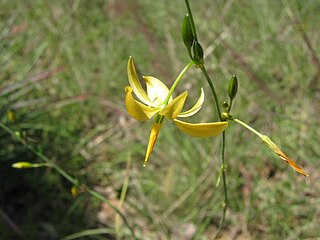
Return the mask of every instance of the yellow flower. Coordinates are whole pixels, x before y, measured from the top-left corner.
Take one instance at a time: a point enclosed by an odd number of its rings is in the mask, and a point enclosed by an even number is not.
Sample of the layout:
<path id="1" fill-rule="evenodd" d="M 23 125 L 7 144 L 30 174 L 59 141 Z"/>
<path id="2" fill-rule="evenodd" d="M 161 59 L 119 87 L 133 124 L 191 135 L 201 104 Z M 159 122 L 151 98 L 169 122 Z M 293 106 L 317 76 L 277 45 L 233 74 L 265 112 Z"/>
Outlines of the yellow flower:
<path id="1" fill-rule="evenodd" d="M 172 99 L 171 93 L 167 86 L 158 79 L 150 76 L 144 76 L 143 79 L 146 84 L 146 92 L 143 88 L 138 78 L 132 58 L 130 56 L 127 68 L 129 83 L 130 85 L 125 88 L 126 95 L 125 102 L 128 113 L 135 119 L 139 121 L 143 121 L 151 119 L 155 114 L 156 116 L 150 134 L 144 165 L 146 164 L 153 149 L 161 128 L 164 122 L 165 117 L 174 121 L 175 125 L 182 131 L 194 137 L 209 137 L 218 135 L 225 130 L 229 123 L 225 122 L 200 123 L 194 124 L 178 120 L 177 118 L 189 117 L 197 113 L 202 107 L 204 100 L 204 92 L 202 88 L 199 99 L 192 108 L 186 111 L 182 112 L 187 96 L 187 91 Z"/>

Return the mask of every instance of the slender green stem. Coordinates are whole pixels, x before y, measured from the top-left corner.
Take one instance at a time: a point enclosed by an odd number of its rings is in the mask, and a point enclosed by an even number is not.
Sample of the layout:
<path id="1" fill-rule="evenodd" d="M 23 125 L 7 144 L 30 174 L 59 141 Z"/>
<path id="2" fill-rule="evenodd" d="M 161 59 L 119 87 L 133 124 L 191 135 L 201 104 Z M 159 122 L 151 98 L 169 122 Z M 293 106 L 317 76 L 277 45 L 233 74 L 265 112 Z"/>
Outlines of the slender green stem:
<path id="1" fill-rule="evenodd" d="M 192 65 L 194 65 L 194 63 L 192 60 L 190 63 L 185 66 L 175 80 L 169 91 L 167 96 L 163 103 L 164 106 L 168 104 L 171 97 L 175 89 L 179 83 L 183 76 Z M 155 117 L 155 122 L 160 123 L 164 120 L 164 116 L 157 114 L 156 119 Z"/>
<path id="2" fill-rule="evenodd" d="M 168 94 L 163 104 L 166 105 L 168 104 L 169 100 L 173 93 L 175 89 L 179 83 L 183 76 L 192 65 L 194 65 L 194 64 L 193 60 L 192 62 L 188 63 L 183 69 L 177 77 L 174 82 L 170 89 Z"/>
<path id="3" fill-rule="evenodd" d="M 133 229 L 128 222 L 126 218 L 120 210 L 112 204 L 111 204 L 109 200 L 99 193 L 91 189 L 87 188 L 88 193 L 97 199 L 107 204 L 120 216 L 124 223 L 129 229 L 133 238 L 136 240 L 138 240 Z"/>
<path id="4" fill-rule="evenodd" d="M 262 134 L 250 126 L 238 119 L 234 118 L 230 118 L 230 120 L 231 120 L 238 123 L 249 130 L 254 133 L 261 138 L 263 138 L 263 134 Z"/>
<path id="5" fill-rule="evenodd" d="M 218 236 L 220 233 L 224 225 L 227 210 L 228 206 L 228 191 L 226 178 L 226 174 L 225 153 L 225 144 L 226 146 L 225 139 L 225 130 L 222 134 L 222 139 L 221 156 L 220 161 L 221 159 L 221 172 L 223 185 L 224 195 L 223 211 L 222 216 L 216 236 Z M 214 85 L 204 66 L 200 68 L 202 71 L 209 85 L 215 100 L 215 104 L 217 111 L 218 112 L 220 121 L 223 121 L 219 104 L 218 98 L 215 89 Z"/>
<path id="6" fill-rule="evenodd" d="M 221 157 L 221 170 L 222 178 L 224 193 L 223 212 L 222 216 L 217 233 L 216 232 L 215 238 L 218 237 L 224 225 L 225 220 L 226 216 L 226 212 L 228 207 L 228 194 L 227 187 L 226 174 L 225 155 L 225 130 L 222 134 L 222 138 Z"/>
<path id="7" fill-rule="evenodd" d="M 229 113 L 232 107 L 233 103 L 233 99 L 231 99 L 227 110 L 227 113 Z"/>
<path id="8" fill-rule="evenodd" d="M 75 233 L 69 235 L 64 237 L 61 239 L 59 240 L 70 240 L 82 238 L 83 239 L 87 236 L 91 237 L 95 235 L 112 234 L 115 232 L 107 228 L 98 228 L 96 229 L 91 229 L 85 230 Z"/>
<path id="9" fill-rule="evenodd" d="M 121 210 L 123 206 L 126 196 L 128 188 L 130 175 L 131 163 L 131 151 L 130 151 L 127 158 L 126 171 L 124 180 L 120 195 L 119 203 L 118 206 L 119 210 Z M 115 231 L 118 237 L 119 235 L 120 237 L 120 220 L 119 215 L 116 215 L 115 220 Z"/>
<path id="10" fill-rule="evenodd" d="M 50 167 L 50 164 L 46 163 L 36 163 L 38 164 L 33 164 L 33 167 L 37 168 L 40 167 Z"/>
<path id="11" fill-rule="evenodd" d="M 191 8 L 189 2 L 189 0 L 185 0 L 185 1 L 187 8 L 188 13 L 190 17 L 190 19 L 191 27 L 195 42 L 196 40 L 197 42 L 197 37 L 196 28 L 194 22 L 192 13 Z"/>
<path id="12" fill-rule="evenodd" d="M 51 160 L 45 156 L 41 153 L 37 151 L 23 139 L 19 137 L 9 128 L 1 123 L 0 122 L 0 127 L 10 134 L 13 138 L 19 142 L 44 161 L 54 169 L 61 175 L 71 183 L 76 186 L 79 186 L 79 181 L 75 178 L 70 175 L 60 167 Z M 109 200 L 97 192 L 96 192 L 88 187 L 87 186 L 83 186 L 86 191 L 92 196 L 101 201 L 105 203 L 113 209 L 122 219 L 124 223 L 128 228 L 130 230 L 131 234 L 134 239 L 138 239 L 136 236 L 134 231 L 132 227 L 131 227 L 123 213 L 116 207 L 112 204 L 111 204 Z"/>
<path id="13" fill-rule="evenodd" d="M 222 117 L 220 108 L 218 99 L 215 89 L 214 85 L 205 67 L 204 66 L 200 68 L 206 79 L 209 85 L 215 101 L 215 105 L 219 116 L 220 121 L 222 121 Z"/>

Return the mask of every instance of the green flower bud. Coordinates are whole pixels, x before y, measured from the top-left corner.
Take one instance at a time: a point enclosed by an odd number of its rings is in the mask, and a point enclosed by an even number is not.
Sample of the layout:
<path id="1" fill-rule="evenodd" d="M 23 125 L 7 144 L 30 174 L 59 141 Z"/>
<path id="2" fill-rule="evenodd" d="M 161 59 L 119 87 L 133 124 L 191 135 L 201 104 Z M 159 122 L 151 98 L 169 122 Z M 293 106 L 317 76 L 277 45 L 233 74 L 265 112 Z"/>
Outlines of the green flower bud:
<path id="1" fill-rule="evenodd" d="M 202 47 L 198 41 L 195 41 L 193 45 L 194 60 L 197 65 L 202 65 L 204 61 L 203 62 L 203 57 L 204 53 Z"/>
<path id="2" fill-rule="evenodd" d="M 188 52 L 191 48 L 194 41 L 194 37 L 193 35 L 190 21 L 189 16 L 190 15 L 186 14 L 183 20 L 182 27 L 182 35 L 183 41 L 188 50 Z"/>
<path id="3" fill-rule="evenodd" d="M 238 88 L 238 84 L 237 77 L 234 75 L 233 75 L 230 80 L 229 85 L 228 94 L 231 101 L 234 99 L 237 93 Z"/>
<path id="4" fill-rule="evenodd" d="M 227 101 L 224 101 L 223 104 L 223 108 L 228 109 L 229 105 Z"/>

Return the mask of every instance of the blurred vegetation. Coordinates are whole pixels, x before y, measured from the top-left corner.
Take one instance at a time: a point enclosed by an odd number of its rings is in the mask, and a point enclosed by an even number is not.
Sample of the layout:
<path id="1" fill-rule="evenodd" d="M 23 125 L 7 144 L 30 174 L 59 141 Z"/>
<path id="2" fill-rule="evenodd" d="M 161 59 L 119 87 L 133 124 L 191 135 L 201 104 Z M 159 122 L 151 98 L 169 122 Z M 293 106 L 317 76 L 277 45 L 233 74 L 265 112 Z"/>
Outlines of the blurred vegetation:
<path id="1" fill-rule="evenodd" d="M 180 37 L 181 22 L 186 10 L 183 1 L 111 0 L 75 1 L 19 1 L 0 0 L 0 122 L 22 137 L 32 146 L 81 181 L 107 197 L 115 206 L 119 206 L 124 183 L 129 180 L 122 211 L 141 239 L 210 239 L 217 229 L 221 215 L 222 189 L 215 186 L 219 169 L 219 139 L 193 139 L 185 136 L 168 122 L 161 132 L 154 152 L 146 169 L 142 167 L 150 123 L 137 123 L 125 113 L 123 88 L 127 85 L 126 66 L 128 55 L 134 57 L 140 75 L 153 75 L 170 85 L 189 59 Z M 233 114 L 270 136 L 309 173 L 310 177 L 306 179 L 300 176 L 273 154 L 258 138 L 239 126 L 231 124 L 227 131 L 227 156 L 230 205 L 227 215 L 227 223 L 221 239 L 315 239 L 320 236 L 318 225 L 320 218 L 319 108 L 320 92 L 320 5 L 319 1 L 286 0 L 276 1 L 191 0 L 200 41 L 204 44 L 208 69 L 216 84 L 221 101 L 227 99 L 227 85 L 232 73 L 238 76 L 239 90 Z M 114 239 L 115 214 L 108 206 L 83 193 L 73 197 L 70 192 L 72 185 L 50 168 L 19 170 L 11 168 L 11 164 L 18 161 L 40 162 L 42 161 L 0 127 L 0 239 L 58 239 L 77 232 L 85 239 Z M 205 121 L 218 117 L 212 115 L 211 98 L 205 80 L 196 68 L 184 77 L 185 84 L 179 85 L 179 90 L 190 89 L 189 103 L 193 102 L 202 85 L 206 88 L 207 97 L 205 106 L 195 119 Z M 129 239 L 127 229 L 122 225 L 119 230 L 123 239 Z"/>

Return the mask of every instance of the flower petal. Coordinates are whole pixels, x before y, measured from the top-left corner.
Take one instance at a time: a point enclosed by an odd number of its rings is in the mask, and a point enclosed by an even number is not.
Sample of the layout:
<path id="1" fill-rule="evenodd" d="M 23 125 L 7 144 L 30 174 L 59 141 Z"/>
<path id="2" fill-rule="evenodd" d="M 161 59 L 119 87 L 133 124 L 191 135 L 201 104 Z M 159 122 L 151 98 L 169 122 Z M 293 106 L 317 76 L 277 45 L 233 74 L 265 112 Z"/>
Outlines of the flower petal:
<path id="1" fill-rule="evenodd" d="M 172 120 L 176 118 L 177 118 L 178 114 L 181 112 L 184 105 L 185 101 L 187 97 L 187 91 L 184 92 L 175 98 L 166 106 L 159 112 L 159 114 L 167 117 Z"/>
<path id="2" fill-rule="evenodd" d="M 138 99 L 140 100 L 147 105 L 155 107 L 155 105 L 148 97 L 146 93 L 142 87 L 137 75 L 132 57 L 130 56 L 128 61 L 127 70 L 128 77 L 129 83 Z"/>
<path id="3" fill-rule="evenodd" d="M 304 171 L 301 167 L 296 164 L 295 162 L 282 152 L 280 153 L 282 154 L 279 154 L 277 153 L 280 158 L 286 162 L 296 171 L 306 177 L 310 176 L 305 172 Z"/>
<path id="4" fill-rule="evenodd" d="M 198 112 L 201 108 L 204 102 L 204 92 L 202 87 L 201 89 L 201 93 L 199 98 L 195 105 L 190 109 L 186 111 L 179 114 L 178 117 L 178 118 L 183 117 L 188 117 L 192 116 Z"/>
<path id="5" fill-rule="evenodd" d="M 132 91 L 133 91 L 132 87 L 128 86 L 125 89 L 126 94 L 125 103 L 128 113 L 135 119 L 139 121 L 142 121 L 150 119 L 152 116 L 160 110 L 160 108 L 155 108 L 147 106 L 135 100 L 132 95 Z"/>
<path id="6" fill-rule="evenodd" d="M 159 134 L 161 128 L 164 122 L 160 123 L 158 123 L 155 121 L 152 126 L 151 132 L 150 135 L 148 145 L 144 162 L 143 166 L 145 167 L 150 156 L 152 152 L 154 147 Z"/>
<path id="7" fill-rule="evenodd" d="M 261 135 L 260 137 L 263 142 L 271 149 L 283 160 L 289 164 L 294 170 L 298 172 L 304 176 L 308 176 L 308 175 L 306 172 L 305 173 L 301 167 L 300 167 L 291 159 L 284 153 L 279 149 L 279 148 L 269 137 L 265 135 Z"/>
<path id="8" fill-rule="evenodd" d="M 198 123 L 194 124 L 185 122 L 175 119 L 174 120 L 174 121 L 177 127 L 182 131 L 194 137 L 210 137 L 215 136 L 221 133 L 227 128 L 228 124 L 228 122 L 222 122 L 202 123 Z"/>
<path id="9" fill-rule="evenodd" d="M 158 105 L 162 104 L 165 100 L 169 92 L 169 90 L 165 84 L 157 78 L 149 76 L 143 76 L 144 81 L 145 80 L 147 88 L 147 94 L 150 100 L 156 104 Z M 171 97 L 169 101 L 173 100 L 172 99 L 172 97 Z"/>

